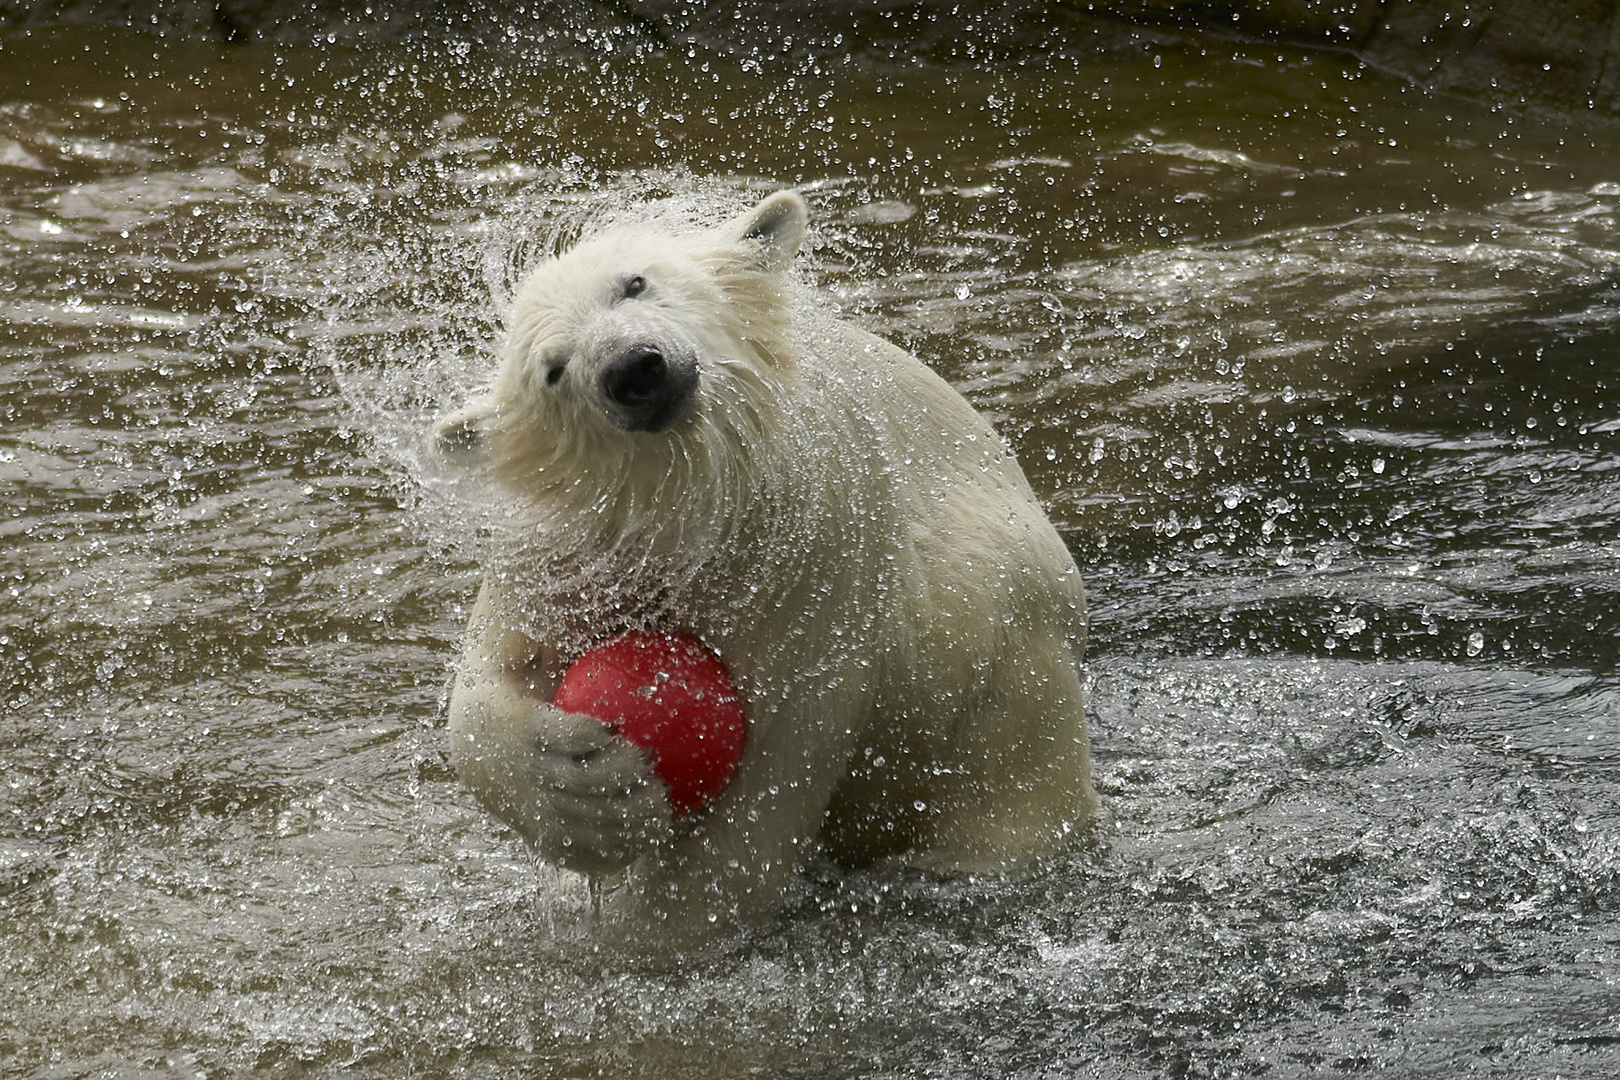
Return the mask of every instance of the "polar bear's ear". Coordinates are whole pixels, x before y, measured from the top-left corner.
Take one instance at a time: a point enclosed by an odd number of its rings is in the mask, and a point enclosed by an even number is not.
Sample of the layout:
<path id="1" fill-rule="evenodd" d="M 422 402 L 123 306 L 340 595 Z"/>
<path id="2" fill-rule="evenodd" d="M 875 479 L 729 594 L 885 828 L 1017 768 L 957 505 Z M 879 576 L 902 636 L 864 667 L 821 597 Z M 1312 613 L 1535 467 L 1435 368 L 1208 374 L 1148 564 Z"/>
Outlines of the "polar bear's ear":
<path id="1" fill-rule="evenodd" d="M 808 208 L 802 197 L 789 189 L 768 196 L 753 208 L 725 226 L 725 232 L 748 249 L 753 268 L 770 273 L 783 271 L 803 243 L 808 225 Z"/>
<path id="2" fill-rule="evenodd" d="M 488 396 L 481 396 L 474 399 L 461 409 L 441 419 L 435 427 L 432 443 L 433 449 L 440 460 L 450 464 L 467 465 L 483 462 L 487 457 L 487 429 L 498 408 Z"/>

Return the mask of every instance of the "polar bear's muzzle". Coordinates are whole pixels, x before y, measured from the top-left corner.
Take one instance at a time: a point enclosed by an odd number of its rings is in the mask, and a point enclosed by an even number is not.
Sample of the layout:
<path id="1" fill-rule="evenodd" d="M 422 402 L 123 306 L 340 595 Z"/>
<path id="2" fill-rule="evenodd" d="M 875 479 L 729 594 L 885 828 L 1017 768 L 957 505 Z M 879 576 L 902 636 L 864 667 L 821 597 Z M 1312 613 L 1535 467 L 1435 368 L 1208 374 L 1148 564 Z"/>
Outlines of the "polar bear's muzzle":
<path id="1" fill-rule="evenodd" d="M 698 388 L 698 370 L 695 357 L 640 342 L 620 350 L 598 369 L 597 382 L 606 405 L 609 419 L 620 429 L 635 432 L 660 432 L 668 429 L 689 412 Z"/>

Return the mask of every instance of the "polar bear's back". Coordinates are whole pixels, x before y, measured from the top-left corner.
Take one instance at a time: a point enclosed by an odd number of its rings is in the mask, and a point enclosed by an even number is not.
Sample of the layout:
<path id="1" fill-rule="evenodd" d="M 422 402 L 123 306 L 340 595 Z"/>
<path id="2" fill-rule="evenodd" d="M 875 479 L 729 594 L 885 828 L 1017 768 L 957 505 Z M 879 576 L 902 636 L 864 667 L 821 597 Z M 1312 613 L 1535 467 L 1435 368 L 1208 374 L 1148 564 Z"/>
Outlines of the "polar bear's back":
<path id="1" fill-rule="evenodd" d="M 1030 632 L 1056 632 L 1078 666 L 1085 641 L 1085 603 L 1080 577 L 1070 552 L 1050 522 L 1011 451 L 991 426 L 956 390 L 923 363 L 887 341 L 845 323 L 836 328 L 836 382 L 849 397 L 844 404 L 868 417 L 869 472 L 879 474 L 899 527 L 890 561 L 898 574 L 890 601 L 883 698 L 890 713 L 930 713 L 937 727 L 949 729 L 953 712 L 973 712 L 1001 665 L 1023 651 Z"/>
<path id="2" fill-rule="evenodd" d="M 839 374 L 853 408 L 863 410 L 873 424 L 870 453 L 883 460 L 888 490 L 906 527 L 901 542 L 911 548 L 926 571 L 918 576 L 931 581 L 933 597 L 916 596 L 911 614 L 926 621 L 929 607 L 961 610 L 975 593 L 986 598 L 985 610 L 1001 620 L 1022 613 L 1047 618 L 1054 609 L 1073 613 L 1066 630 L 1078 651 L 1084 640 L 1084 594 L 1071 554 L 1046 515 L 1014 455 L 994 429 L 953 387 L 920 361 L 889 342 L 848 324 L 837 324 Z"/>

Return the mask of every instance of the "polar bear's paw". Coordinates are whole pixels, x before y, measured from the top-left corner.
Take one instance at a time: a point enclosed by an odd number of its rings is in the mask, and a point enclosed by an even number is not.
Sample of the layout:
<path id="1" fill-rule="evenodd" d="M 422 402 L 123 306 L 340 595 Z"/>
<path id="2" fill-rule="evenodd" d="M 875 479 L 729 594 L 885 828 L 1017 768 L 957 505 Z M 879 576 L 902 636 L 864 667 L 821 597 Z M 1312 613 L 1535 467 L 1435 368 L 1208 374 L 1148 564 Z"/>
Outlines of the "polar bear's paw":
<path id="1" fill-rule="evenodd" d="M 609 875 L 626 867 L 646 851 L 671 834 L 671 813 L 664 786 L 653 773 L 643 751 L 609 735 L 599 746 L 583 751 L 572 749 L 561 752 L 537 745 L 528 769 L 538 790 L 546 791 L 552 814 L 535 841 L 542 855 L 566 867 L 595 876 Z M 576 717 L 605 732 L 605 725 L 591 717 Z"/>
<path id="2" fill-rule="evenodd" d="M 671 813 L 664 785 L 654 774 L 645 752 L 621 740 L 600 720 L 519 697 L 487 702 L 500 707 L 477 710 L 482 720 L 454 734 L 453 744 L 458 770 L 495 813 L 532 842 L 544 858 L 592 876 L 610 876 L 671 835 Z"/>

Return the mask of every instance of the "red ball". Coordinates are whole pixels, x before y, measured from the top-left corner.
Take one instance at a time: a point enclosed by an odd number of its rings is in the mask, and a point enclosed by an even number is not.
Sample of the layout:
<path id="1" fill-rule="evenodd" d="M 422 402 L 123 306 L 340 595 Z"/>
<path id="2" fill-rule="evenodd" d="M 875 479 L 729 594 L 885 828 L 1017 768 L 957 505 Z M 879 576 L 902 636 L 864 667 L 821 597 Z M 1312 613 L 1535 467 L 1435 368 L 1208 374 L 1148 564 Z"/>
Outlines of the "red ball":
<path id="1" fill-rule="evenodd" d="M 747 729 L 742 701 L 718 655 L 691 636 L 649 631 L 630 631 L 592 646 L 563 674 L 553 701 L 558 708 L 599 718 L 627 741 L 648 751 L 655 774 L 667 785 L 670 805 L 676 820 L 702 808 L 729 783 L 740 760 Z"/>

